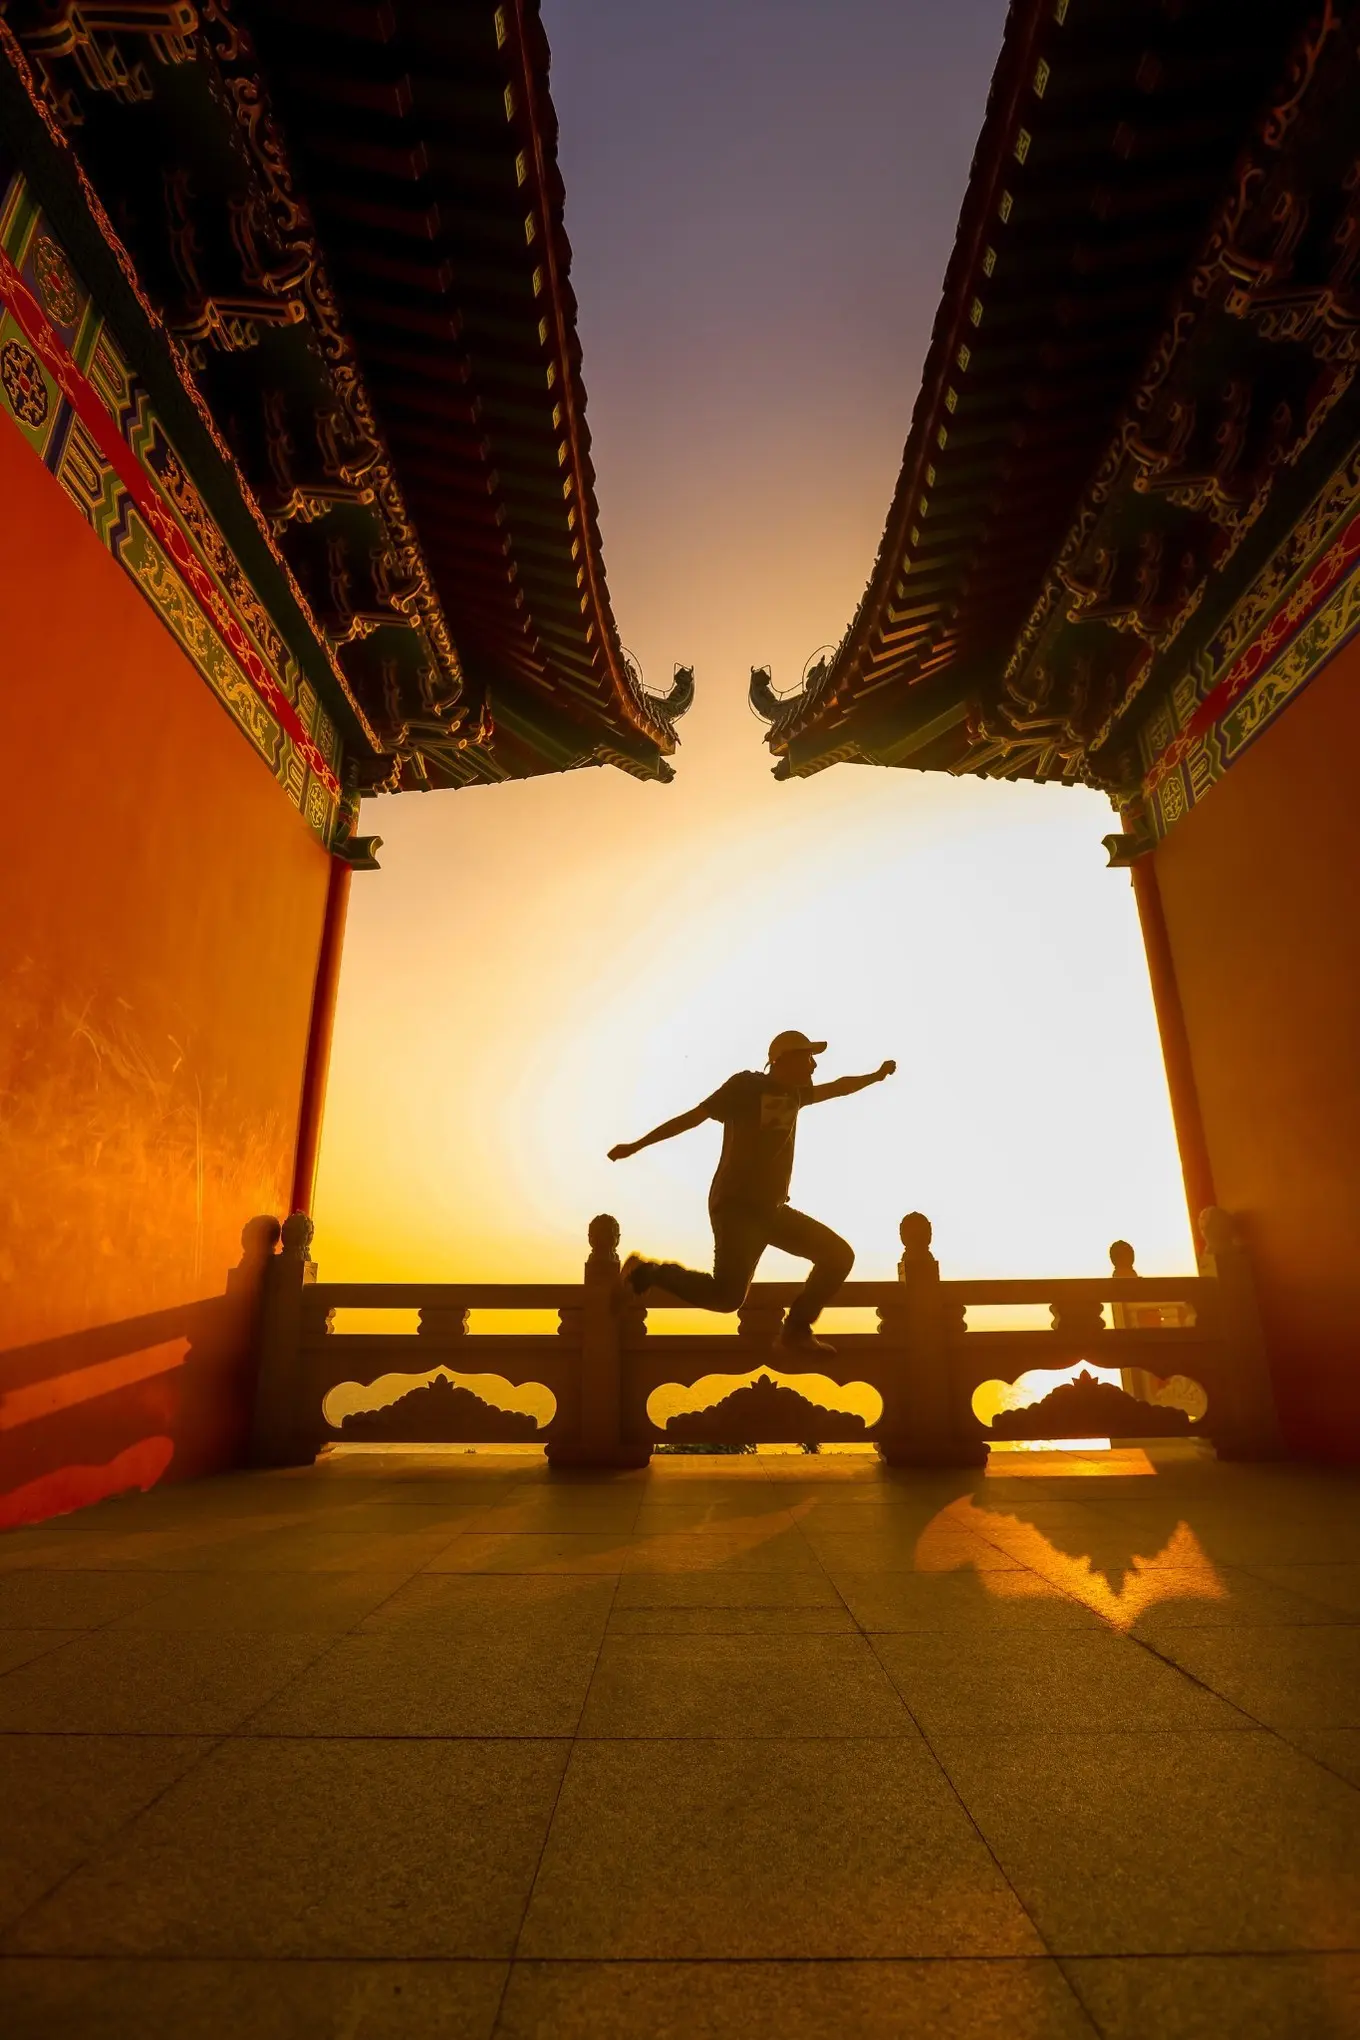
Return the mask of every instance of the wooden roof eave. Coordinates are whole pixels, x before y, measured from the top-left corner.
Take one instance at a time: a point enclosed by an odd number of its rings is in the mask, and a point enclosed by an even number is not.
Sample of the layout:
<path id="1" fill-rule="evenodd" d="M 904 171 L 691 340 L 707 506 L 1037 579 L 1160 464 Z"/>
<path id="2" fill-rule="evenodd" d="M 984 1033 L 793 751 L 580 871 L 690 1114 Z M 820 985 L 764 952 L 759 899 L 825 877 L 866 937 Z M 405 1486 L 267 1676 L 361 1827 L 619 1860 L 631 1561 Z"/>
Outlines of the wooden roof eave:
<path id="1" fill-rule="evenodd" d="M 229 543 L 346 743 L 374 756 L 380 753 L 381 742 L 281 549 L 269 522 L 190 373 L 185 356 L 148 297 L 134 263 L 69 140 L 48 110 L 22 45 L 0 9 L 0 125 L 16 147 L 33 188 L 100 303 L 107 307 L 122 341 Z"/>
<path id="2" fill-rule="evenodd" d="M 958 228 L 945 275 L 941 307 L 935 322 L 906 443 L 900 476 L 870 580 L 837 658 L 830 662 L 819 685 L 810 689 L 797 710 L 795 731 L 810 724 L 856 659 L 860 634 L 901 572 L 900 564 L 930 456 L 929 433 L 938 414 L 951 367 L 971 328 L 970 305 L 964 294 L 979 262 L 990 220 L 998 202 L 1005 161 L 1002 151 L 1017 122 L 1017 114 L 1034 76 L 1034 58 L 1052 10 L 1050 0 L 1011 0 L 1001 55 L 992 81 L 982 134 L 974 154 Z"/>
<path id="3" fill-rule="evenodd" d="M 446 470 L 447 452 L 416 448 L 421 392 L 435 364 L 422 358 L 419 312 L 407 315 L 405 332 L 383 331 L 380 300 L 369 293 L 364 345 L 409 377 L 392 411 L 400 420 L 399 466 L 411 475 L 417 525 L 450 533 L 461 518 L 501 530 L 506 576 L 490 606 L 503 610 L 506 629 L 556 639 L 550 670 L 574 647 L 591 681 L 566 680 L 576 696 L 586 684 L 620 744 L 634 738 L 667 754 L 676 742 L 668 720 L 633 682 L 621 653 L 602 563 L 560 175 L 556 164 L 556 121 L 547 89 L 547 46 L 535 0 L 511 0 L 485 9 L 404 0 L 390 10 L 394 64 L 404 33 L 424 66 L 416 83 L 415 105 L 440 112 L 419 152 L 386 131 L 387 159 L 362 177 L 346 175 L 344 137 L 352 124 L 317 102 L 338 96 L 313 64 L 303 85 L 311 96 L 303 121 L 323 137 L 329 176 L 319 208 L 323 218 L 375 204 L 403 209 L 409 223 L 429 222 L 432 254 L 448 257 L 448 278 L 436 263 L 430 272 L 459 302 L 461 347 L 468 351 L 476 421 L 461 445 L 458 473 Z M 450 601 L 456 617 L 467 595 L 456 591 L 461 546 L 449 566 Z M 358 223 L 370 266 L 380 222 Z M 331 61 L 330 16 L 320 30 L 321 73 Z M 549 437 L 548 415 L 556 403 L 563 415 Z M 446 487 L 455 501 L 435 504 L 434 492 Z"/>
<path id="4" fill-rule="evenodd" d="M 547 48 L 536 0 L 505 0 L 505 12 L 517 50 L 531 141 L 531 176 L 542 221 L 549 319 L 555 325 L 569 470 L 577 499 L 589 516 L 592 529 L 583 546 L 589 621 L 604 658 L 609 687 L 625 727 L 655 744 L 663 755 L 672 754 L 676 742 L 673 729 L 636 686 L 624 663 L 604 578 L 584 417 L 585 404 L 574 318 L 575 302 L 568 283 L 571 255 L 562 213 L 562 186 L 556 158 L 556 123 L 547 86 Z"/>
<path id="5" fill-rule="evenodd" d="M 1152 146 L 1132 149 L 1134 168 L 1092 156 L 1086 181 L 1076 171 L 1085 144 L 1081 119 L 1062 130 L 1062 91 L 1045 92 L 1054 53 L 1043 40 L 1076 17 L 1082 30 L 1069 52 L 1121 41 L 1126 90 L 1155 91 L 1159 60 L 1138 56 L 1138 39 L 1156 26 L 1134 0 L 1068 0 L 1057 8 L 1015 0 L 991 92 L 894 497 L 870 582 L 836 656 L 805 695 L 788 704 L 769 732 L 770 747 L 789 756 L 803 737 L 839 756 L 869 727 L 867 694 L 891 680 L 919 685 L 949 664 L 960 688 L 985 635 L 990 671 L 998 652 L 996 624 L 986 617 L 1003 591 L 1008 605 L 1003 632 L 1022 627 L 1028 604 L 1020 561 L 1036 595 L 1170 293 L 1194 254 L 1197 223 L 1222 189 L 1242 132 L 1288 51 L 1294 25 L 1286 18 L 1223 43 L 1225 4 L 1161 21 L 1162 48 L 1231 71 L 1231 90 L 1197 121 L 1192 94 L 1166 105 L 1162 129 L 1137 112 Z M 997 220 L 1028 223 L 1028 252 L 1043 224 L 1035 209 L 1036 190 L 1060 209 L 1071 233 L 1074 193 L 1083 193 L 1092 220 L 1123 216 L 1133 222 L 1139 281 L 1122 288 L 1117 306 L 1076 246 L 1068 289 L 1052 296 L 1050 326 L 1034 320 L 1036 299 L 1008 277 L 1005 230 L 994 230 L 980 265 L 976 259 L 998 190 Z M 896 630 L 889 610 L 919 561 L 939 607 L 940 631 Z M 999 451 L 1007 430 L 993 402 L 1001 357 L 1026 402 L 1016 410 L 1013 450 Z M 1097 369 L 1075 407 L 1060 357 L 1075 350 Z M 944 539 L 960 560 L 957 573 L 944 572 L 936 549 Z M 965 420 L 973 475 L 965 479 L 958 459 Z M 1179 192 L 1180 240 L 1165 231 Z M 1098 372 L 1102 355 L 1120 360 L 1117 379 Z M 988 416 L 998 438 L 989 446 L 980 417 Z M 1046 125 L 1055 106 L 1060 116 L 1055 140 Z M 1052 176 L 1063 162 L 1066 190 Z"/>

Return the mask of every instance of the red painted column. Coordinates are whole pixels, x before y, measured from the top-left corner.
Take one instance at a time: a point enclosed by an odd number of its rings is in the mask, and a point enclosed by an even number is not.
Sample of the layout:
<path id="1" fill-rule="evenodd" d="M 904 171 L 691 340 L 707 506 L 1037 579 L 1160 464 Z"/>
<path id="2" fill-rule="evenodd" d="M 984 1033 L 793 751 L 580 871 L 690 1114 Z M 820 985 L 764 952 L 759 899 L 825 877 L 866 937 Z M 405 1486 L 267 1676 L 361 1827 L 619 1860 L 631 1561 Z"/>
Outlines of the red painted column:
<path id="1" fill-rule="evenodd" d="M 1216 1203 L 1212 1168 L 1202 1120 L 1190 1046 L 1153 855 L 1139 857 L 1130 868 L 1148 966 L 1193 1237 L 1198 1249 L 1200 1213 Z"/>
<path id="2" fill-rule="evenodd" d="M 332 860 L 313 998 L 301 1099 L 290 1210 L 310 1213 L 314 1195 L 352 870 L 349 864 L 338 858 Z"/>

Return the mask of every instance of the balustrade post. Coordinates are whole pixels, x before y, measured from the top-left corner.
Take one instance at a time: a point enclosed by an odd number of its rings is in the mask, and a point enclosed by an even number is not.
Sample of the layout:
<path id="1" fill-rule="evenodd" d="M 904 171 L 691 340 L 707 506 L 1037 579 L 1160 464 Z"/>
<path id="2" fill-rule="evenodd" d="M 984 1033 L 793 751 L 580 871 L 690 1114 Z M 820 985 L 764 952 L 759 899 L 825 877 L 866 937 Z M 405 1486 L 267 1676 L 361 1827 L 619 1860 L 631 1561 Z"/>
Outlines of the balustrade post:
<path id="1" fill-rule="evenodd" d="M 1086 1360 L 1096 1365 L 1093 1355 L 1085 1350 L 1088 1346 L 1095 1346 L 1104 1338 L 1106 1330 L 1101 1299 L 1093 1293 L 1061 1295 L 1050 1306 L 1051 1327 L 1056 1341 L 1062 1340 L 1064 1349 L 1076 1343 L 1080 1349 L 1074 1355 L 1065 1349 L 1054 1363 L 1059 1366 Z"/>
<path id="2" fill-rule="evenodd" d="M 1210 1207 L 1201 1214 L 1200 1227 L 1204 1250 L 1198 1261 L 1201 1275 L 1214 1281 L 1214 1315 L 1222 1346 L 1222 1376 L 1215 1374 L 1205 1425 L 1221 1458 L 1267 1458 L 1279 1456 L 1283 1449 L 1249 1252 L 1231 1216 L 1219 1207 Z"/>
<path id="3" fill-rule="evenodd" d="M 774 1349 L 782 1328 L 785 1314 L 782 1306 L 758 1297 L 749 1296 L 738 1308 L 738 1341 L 741 1357 L 754 1365 L 778 1366 Z"/>
<path id="4" fill-rule="evenodd" d="M 459 1357 L 458 1346 L 467 1336 L 468 1312 L 465 1306 L 447 1304 L 441 1300 L 421 1305 L 418 1312 L 417 1336 L 424 1344 L 420 1355 L 423 1363 L 427 1356 L 424 1347 L 429 1347 L 430 1364 L 445 1364 L 453 1372 Z M 436 1350 L 441 1348 L 447 1350 L 436 1357 Z"/>
<path id="5" fill-rule="evenodd" d="M 579 1320 L 580 1332 L 577 1416 L 573 1435 L 553 1437 L 546 1447 L 552 1465 L 588 1467 L 635 1467 L 649 1463 L 651 1444 L 626 1441 L 623 1435 L 623 1351 L 627 1307 L 618 1294 L 620 1225 L 613 1217 L 603 1213 L 591 1221 L 588 1231 L 591 1252 L 584 1268 Z"/>
<path id="6" fill-rule="evenodd" d="M 884 1411 L 878 1430 L 884 1458 L 894 1465 L 958 1465 L 986 1463 L 986 1440 L 970 1437 L 966 1412 L 955 1408 L 950 1331 L 940 1281 L 938 1262 L 931 1249 L 932 1226 L 922 1213 L 904 1216 L 898 1231 L 904 1250 L 898 1269 L 902 1297 L 880 1314 L 880 1331 L 896 1348 L 885 1386 Z"/>
<path id="7" fill-rule="evenodd" d="M 258 1466 L 310 1465 L 324 1436 L 320 1407 L 302 1364 L 302 1306 L 304 1289 L 315 1283 L 317 1270 L 309 1252 L 314 1230 L 312 1219 L 299 1211 L 283 1222 L 280 1251 L 266 1262 L 260 1304 L 256 1392 L 251 1444 L 251 1462 Z"/>

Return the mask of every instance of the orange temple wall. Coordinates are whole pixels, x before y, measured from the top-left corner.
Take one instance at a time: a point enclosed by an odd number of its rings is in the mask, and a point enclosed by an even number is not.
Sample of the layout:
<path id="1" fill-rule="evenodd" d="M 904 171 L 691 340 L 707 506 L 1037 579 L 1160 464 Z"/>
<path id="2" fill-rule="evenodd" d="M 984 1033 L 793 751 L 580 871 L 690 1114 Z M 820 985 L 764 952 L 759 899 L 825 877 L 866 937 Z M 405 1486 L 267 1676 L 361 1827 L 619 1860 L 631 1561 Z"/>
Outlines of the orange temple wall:
<path id="1" fill-rule="evenodd" d="M 1360 645 L 1357 639 L 1336 658 L 1158 847 L 1155 860 L 1218 1203 L 1241 1218 L 1255 1260 L 1282 1424 L 1293 1448 L 1327 1457 L 1360 1460 L 1360 910 L 1360 838 L 1356 829 L 1356 777 L 1360 748 Z"/>
<path id="2" fill-rule="evenodd" d="M 5 904 L 0 926 L 0 1524 L 33 1519 L 122 1488 L 207 1471 L 240 1457 L 251 1403 L 246 1298 L 227 1292 L 245 1221 L 286 1208 L 330 859 L 132 583 L 9 422 L 0 417 L 0 693 L 7 732 Z"/>

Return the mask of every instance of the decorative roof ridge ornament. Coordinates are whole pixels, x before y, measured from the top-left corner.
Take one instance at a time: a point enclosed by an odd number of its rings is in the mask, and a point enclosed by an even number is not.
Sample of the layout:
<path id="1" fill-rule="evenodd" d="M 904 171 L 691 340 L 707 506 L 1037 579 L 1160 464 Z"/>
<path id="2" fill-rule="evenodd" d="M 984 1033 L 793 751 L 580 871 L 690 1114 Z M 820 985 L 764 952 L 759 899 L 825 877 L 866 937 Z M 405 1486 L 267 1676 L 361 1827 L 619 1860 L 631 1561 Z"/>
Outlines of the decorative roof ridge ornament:
<path id="1" fill-rule="evenodd" d="M 675 663 L 672 684 L 667 693 L 659 694 L 647 689 L 640 664 L 635 655 L 622 646 L 620 652 L 621 661 L 631 683 L 656 716 L 664 720 L 668 728 L 692 707 L 695 695 L 695 676 L 693 667 Z"/>
<path id="2" fill-rule="evenodd" d="M 657 713 L 663 716 L 668 723 L 672 724 L 687 713 L 693 705 L 696 689 L 694 667 L 676 663 L 673 669 L 673 679 L 671 689 L 664 695 L 649 694 L 648 698 Z"/>
<path id="3" fill-rule="evenodd" d="M 782 698 L 774 691 L 771 666 L 751 667 L 748 689 L 749 705 L 758 718 L 773 726 L 778 725 L 791 709 L 805 700 L 805 690 L 801 689 Z"/>
<path id="4" fill-rule="evenodd" d="M 748 691 L 749 705 L 757 716 L 773 726 L 772 733 L 793 719 L 823 682 L 840 649 L 840 645 L 828 643 L 817 648 L 805 662 L 798 688 L 781 697 L 773 688 L 771 666 L 751 667 Z"/>

